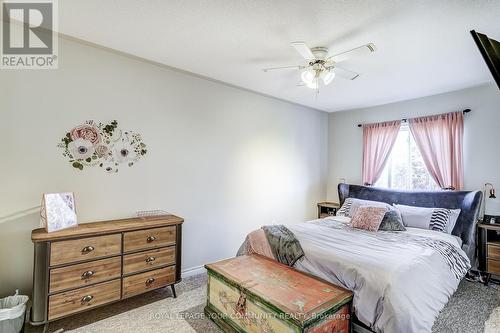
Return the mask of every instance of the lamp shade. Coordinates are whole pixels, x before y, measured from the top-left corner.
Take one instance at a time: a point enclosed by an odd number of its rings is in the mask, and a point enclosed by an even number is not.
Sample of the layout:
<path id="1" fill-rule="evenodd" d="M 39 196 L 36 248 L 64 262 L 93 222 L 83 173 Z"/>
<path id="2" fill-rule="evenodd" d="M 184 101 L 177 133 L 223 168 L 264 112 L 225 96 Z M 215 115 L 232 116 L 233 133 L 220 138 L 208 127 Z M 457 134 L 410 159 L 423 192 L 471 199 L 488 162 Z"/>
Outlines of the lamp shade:
<path id="1" fill-rule="evenodd" d="M 329 85 L 333 80 L 335 77 L 335 73 L 331 71 L 323 71 L 321 74 L 323 81 L 323 82 L 325 85 Z"/>
<path id="2" fill-rule="evenodd" d="M 486 197 L 485 202 L 485 214 L 487 215 L 500 216 L 500 199 L 496 198 L 490 198 Z"/>
<path id="3" fill-rule="evenodd" d="M 316 73 L 315 71 L 311 69 L 307 69 L 302 72 L 301 77 L 302 80 L 306 85 L 311 84 L 313 83 L 316 77 Z"/>
<path id="4" fill-rule="evenodd" d="M 315 67 L 304 70 L 301 74 L 301 78 L 305 85 L 309 88 L 314 89 L 318 89 L 321 81 L 326 85 L 328 85 L 332 81 L 335 76 L 333 72 L 323 70 L 322 68 L 313 68 Z"/>

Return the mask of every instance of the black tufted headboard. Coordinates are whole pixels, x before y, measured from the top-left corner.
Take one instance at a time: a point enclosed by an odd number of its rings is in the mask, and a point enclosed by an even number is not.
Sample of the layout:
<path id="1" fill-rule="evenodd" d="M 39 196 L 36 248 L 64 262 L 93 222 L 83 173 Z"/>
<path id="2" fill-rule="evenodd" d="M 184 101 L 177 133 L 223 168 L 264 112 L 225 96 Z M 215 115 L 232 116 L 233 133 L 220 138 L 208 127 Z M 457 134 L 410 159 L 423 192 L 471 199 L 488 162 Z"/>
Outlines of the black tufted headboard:
<path id="1" fill-rule="evenodd" d="M 338 186 L 340 204 L 342 205 L 345 199 L 350 197 L 354 198 L 385 202 L 392 205 L 393 203 L 407 205 L 425 207 L 434 207 L 454 209 L 462 209 L 452 233 L 461 238 L 463 242 L 462 247 L 474 264 L 475 253 L 475 242 L 476 222 L 478 218 L 482 197 L 482 192 L 478 191 L 398 191 L 373 187 L 345 184 L 341 183 Z"/>

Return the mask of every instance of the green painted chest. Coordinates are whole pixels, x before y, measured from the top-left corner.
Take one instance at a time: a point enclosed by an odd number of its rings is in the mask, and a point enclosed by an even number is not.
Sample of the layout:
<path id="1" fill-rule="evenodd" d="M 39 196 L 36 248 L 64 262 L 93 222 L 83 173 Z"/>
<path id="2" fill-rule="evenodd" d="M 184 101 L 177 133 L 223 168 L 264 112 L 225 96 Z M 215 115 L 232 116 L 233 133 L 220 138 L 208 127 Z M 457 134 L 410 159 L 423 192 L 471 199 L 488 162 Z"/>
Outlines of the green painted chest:
<path id="1" fill-rule="evenodd" d="M 290 332 L 325 333 L 348 333 L 350 329 L 350 308 L 352 297 L 352 292 L 297 271 L 287 266 L 266 258 L 256 255 L 238 257 L 211 264 L 205 266 L 208 272 L 208 285 L 207 304 L 205 311 L 207 316 L 226 332 L 279 333 Z"/>

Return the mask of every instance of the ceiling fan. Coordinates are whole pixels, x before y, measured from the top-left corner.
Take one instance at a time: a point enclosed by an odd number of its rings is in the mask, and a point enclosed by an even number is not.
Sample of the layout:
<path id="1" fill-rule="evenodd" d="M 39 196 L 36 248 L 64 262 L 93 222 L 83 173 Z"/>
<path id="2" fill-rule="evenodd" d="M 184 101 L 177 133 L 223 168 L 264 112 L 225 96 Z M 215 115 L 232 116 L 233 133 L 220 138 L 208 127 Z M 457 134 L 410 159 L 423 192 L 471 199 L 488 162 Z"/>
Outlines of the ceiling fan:
<path id="1" fill-rule="evenodd" d="M 297 69 L 301 71 L 301 80 L 304 85 L 319 92 L 320 82 L 327 86 L 332 82 L 336 75 L 349 80 L 353 80 L 359 77 L 360 74 L 338 66 L 338 63 L 354 57 L 360 56 L 374 52 L 376 49 L 375 45 L 371 43 L 334 55 L 328 57 L 328 48 L 324 47 L 318 47 L 310 48 L 303 42 L 293 42 L 291 44 L 300 55 L 307 61 L 306 65 L 285 66 L 279 67 L 264 68 L 263 71 L 266 72 L 274 70 L 291 69 Z"/>

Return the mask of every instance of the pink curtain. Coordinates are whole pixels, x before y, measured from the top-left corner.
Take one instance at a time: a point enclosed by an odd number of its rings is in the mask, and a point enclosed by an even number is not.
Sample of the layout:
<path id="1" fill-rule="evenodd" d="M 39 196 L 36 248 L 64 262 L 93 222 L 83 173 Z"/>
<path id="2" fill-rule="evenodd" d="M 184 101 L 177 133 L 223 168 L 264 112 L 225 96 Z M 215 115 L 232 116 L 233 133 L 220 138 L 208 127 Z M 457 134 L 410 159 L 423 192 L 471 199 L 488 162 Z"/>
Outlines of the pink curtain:
<path id="1" fill-rule="evenodd" d="M 410 129 L 414 137 L 422 156 L 427 169 L 433 178 L 441 188 L 449 188 L 460 190 L 463 188 L 463 112 L 455 112 L 446 114 L 422 117 L 409 119 Z"/>
<path id="2" fill-rule="evenodd" d="M 397 137 L 401 125 L 401 121 L 391 121 L 387 122 L 363 125 L 363 155 L 362 172 L 363 184 L 368 185 L 372 185 L 377 181 L 381 174 Z"/>

